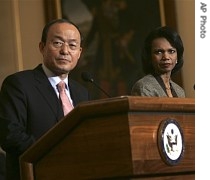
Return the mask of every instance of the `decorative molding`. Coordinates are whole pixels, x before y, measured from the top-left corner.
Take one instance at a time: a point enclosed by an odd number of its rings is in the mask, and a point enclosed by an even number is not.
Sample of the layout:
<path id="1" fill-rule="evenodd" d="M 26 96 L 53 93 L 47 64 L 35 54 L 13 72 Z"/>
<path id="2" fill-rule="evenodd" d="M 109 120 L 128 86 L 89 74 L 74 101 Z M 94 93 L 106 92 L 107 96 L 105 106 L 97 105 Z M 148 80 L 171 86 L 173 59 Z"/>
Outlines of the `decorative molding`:
<path id="1" fill-rule="evenodd" d="M 23 62 L 22 47 L 21 36 L 20 19 L 20 15 L 19 11 L 20 13 L 19 4 L 19 0 L 13 0 L 12 2 L 12 6 L 14 14 L 13 13 L 14 21 L 14 30 L 15 42 L 16 46 L 15 44 L 16 50 L 15 48 L 17 55 L 17 62 L 16 60 L 17 71 L 19 71 L 23 70 Z"/>

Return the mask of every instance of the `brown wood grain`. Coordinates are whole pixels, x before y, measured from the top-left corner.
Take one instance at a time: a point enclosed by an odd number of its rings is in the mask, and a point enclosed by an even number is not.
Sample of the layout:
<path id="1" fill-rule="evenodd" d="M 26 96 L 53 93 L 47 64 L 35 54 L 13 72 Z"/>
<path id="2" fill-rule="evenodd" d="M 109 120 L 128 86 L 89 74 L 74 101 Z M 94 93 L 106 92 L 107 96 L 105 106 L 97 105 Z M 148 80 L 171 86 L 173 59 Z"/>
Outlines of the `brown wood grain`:
<path id="1" fill-rule="evenodd" d="M 185 177 L 193 180 L 195 167 L 194 161 L 195 145 L 194 138 L 195 132 L 194 125 L 194 111 L 195 99 L 163 98 L 147 98 L 139 97 L 125 96 L 88 102 L 81 104 L 77 107 L 39 140 L 22 155 L 20 160 L 23 180 L 32 180 L 36 179 L 41 180 L 68 179 L 139 179 L 181 179 Z M 167 165 L 160 156 L 157 140 L 159 126 L 161 121 L 168 118 L 172 118 L 178 121 L 183 131 L 185 144 L 185 150 L 184 155 L 179 164 L 174 166 Z"/>

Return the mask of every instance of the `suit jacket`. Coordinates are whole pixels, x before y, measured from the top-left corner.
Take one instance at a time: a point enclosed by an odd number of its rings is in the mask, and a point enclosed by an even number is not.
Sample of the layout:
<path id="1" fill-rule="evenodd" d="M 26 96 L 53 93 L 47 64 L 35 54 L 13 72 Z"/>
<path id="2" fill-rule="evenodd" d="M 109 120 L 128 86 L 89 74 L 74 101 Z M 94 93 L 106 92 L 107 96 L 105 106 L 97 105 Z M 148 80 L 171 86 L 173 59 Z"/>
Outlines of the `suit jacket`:
<path id="1" fill-rule="evenodd" d="M 2 148 L 6 151 L 7 161 L 7 170 L 9 174 L 14 173 L 14 171 L 19 171 L 18 162 L 18 157 L 30 146 L 39 138 L 52 127 L 64 116 L 61 103 L 58 98 L 55 92 L 43 70 L 40 63 L 35 69 L 18 72 L 7 77 L 3 82 L 0 94 L 0 140 Z M 74 106 L 83 101 L 89 101 L 89 96 L 88 91 L 82 86 L 75 81 L 69 78 L 69 82 L 70 92 L 73 102 Z M 16 170 L 13 168 L 16 167 Z M 18 179 L 16 175 L 16 179 Z"/>
<path id="2" fill-rule="evenodd" d="M 151 74 L 148 74 L 136 82 L 132 88 L 131 93 L 131 95 L 143 96 L 160 97 L 168 97 L 165 87 L 164 83 L 160 77 L 161 76 L 155 76 Z M 184 98 L 185 97 L 185 93 L 184 89 L 177 84 L 171 80 L 170 79 L 170 83 L 173 96 L 174 97 Z"/>

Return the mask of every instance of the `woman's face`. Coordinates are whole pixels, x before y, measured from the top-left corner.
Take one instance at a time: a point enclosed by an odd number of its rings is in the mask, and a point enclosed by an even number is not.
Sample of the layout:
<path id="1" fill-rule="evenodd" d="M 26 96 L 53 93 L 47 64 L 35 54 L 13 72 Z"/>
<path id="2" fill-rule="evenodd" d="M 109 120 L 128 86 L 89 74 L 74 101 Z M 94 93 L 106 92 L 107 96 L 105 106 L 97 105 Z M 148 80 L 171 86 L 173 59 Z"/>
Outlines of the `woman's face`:
<path id="1" fill-rule="evenodd" d="M 160 74 L 171 73 L 171 72 L 175 66 L 177 62 L 177 52 L 176 48 L 172 47 L 168 40 L 164 38 L 161 37 L 161 38 L 154 39 L 152 43 L 151 53 L 152 55 L 152 63 L 154 68 L 156 72 L 156 73 Z"/>

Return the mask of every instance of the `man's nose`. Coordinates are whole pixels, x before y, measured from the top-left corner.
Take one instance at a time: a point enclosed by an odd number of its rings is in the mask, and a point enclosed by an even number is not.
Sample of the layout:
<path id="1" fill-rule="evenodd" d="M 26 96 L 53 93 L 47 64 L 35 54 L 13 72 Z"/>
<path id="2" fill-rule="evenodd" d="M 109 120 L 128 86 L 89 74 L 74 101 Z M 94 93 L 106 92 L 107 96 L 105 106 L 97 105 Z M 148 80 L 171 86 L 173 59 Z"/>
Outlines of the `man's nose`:
<path id="1" fill-rule="evenodd" d="M 61 52 L 64 54 L 68 54 L 69 52 L 69 45 L 65 43 L 64 42 L 61 48 Z"/>

